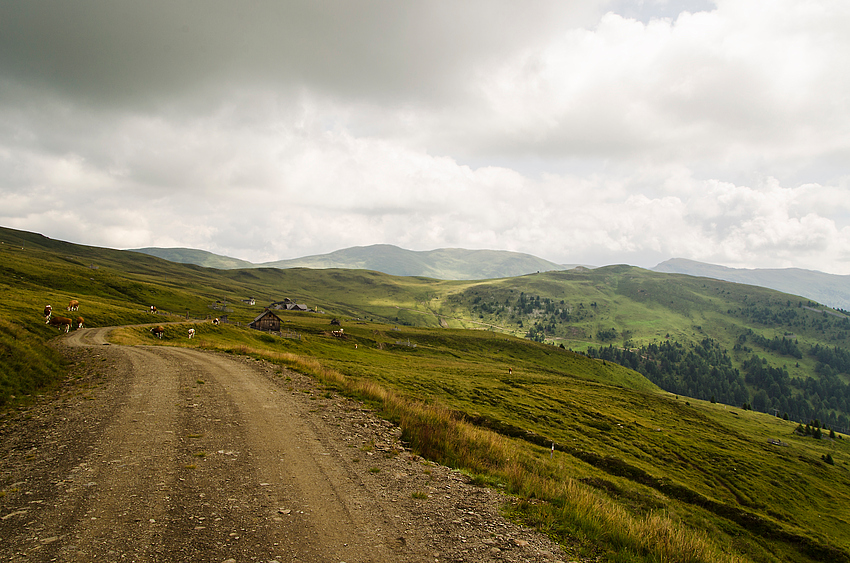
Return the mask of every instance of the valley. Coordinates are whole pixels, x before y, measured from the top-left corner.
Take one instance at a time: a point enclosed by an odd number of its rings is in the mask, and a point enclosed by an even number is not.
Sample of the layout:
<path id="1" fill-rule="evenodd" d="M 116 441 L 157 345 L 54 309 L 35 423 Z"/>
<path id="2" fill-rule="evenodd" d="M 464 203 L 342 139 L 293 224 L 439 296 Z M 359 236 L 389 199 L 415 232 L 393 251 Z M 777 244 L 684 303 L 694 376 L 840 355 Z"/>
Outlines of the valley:
<path id="1" fill-rule="evenodd" d="M 750 286 L 623 267 L 539 273 L 515 278 L 472 281 L 398 277 L 371 271 L 288 269 L 218 270 L 170 262 L 136 253 L 80 246 L 4 229 L 0 249 L 3 319 L 0 323 L 0 343 L 5 351 L 0 396 L 7 413 L 19 412 L 63 383 L 75 367 L 50 342 L 59 335 L 40 315 L 47 302 L 58 308 L 77 298 L 87 327 L 147 324 L 114 331 L 110 341 L 127 346 L 150 345 L 203 350 L 254 358 L 313 378 L 328 392 L 362 401 L 399 428 L 404 445 L 423 458 L 463 472 L 471 483 L 500 490 L 516 500 L 503 506 L 504 513 L 578 550 L 577 555 L 611 561 L 845 561 L 850 559 L 850 445 L 839 428 L 846 406 L 824 392 L 824 382 L 842 390 L 848 379 L 839 351 L 849 349 L 843 314 L 800 298 Z M 794 430 L 811 422 L 760 411 L 756 396 L 762 389 L 769 400 L 773 382 L 790 399 L 803 401 L 818 418 L 819 437 Z M 245 327 L 268 305 L 285 297 L 308 306 L 313 312 L 272 311 L 282 320 L 280 333 L 268 334 Z M 747 401 L 725 401 L 720 377 Z M 148 328 L 155 322 L 166 326 L 162 342 L 154 339 Z M 663 391 L 661 385 L 683 385 L 687 393 Z M 671 381 L 653 380 L 650 364 Z M 218 328 L 206 321 L 215 316 L 227 319 Z M 676 348 L 692 362 L 675 361 Z M 1 483 L 7 499 L 14 481 Z M 705 383 L 714 397 L 700 397 Z M 185 337 L 189 326 L 196 329 L 195 339 Z"/>

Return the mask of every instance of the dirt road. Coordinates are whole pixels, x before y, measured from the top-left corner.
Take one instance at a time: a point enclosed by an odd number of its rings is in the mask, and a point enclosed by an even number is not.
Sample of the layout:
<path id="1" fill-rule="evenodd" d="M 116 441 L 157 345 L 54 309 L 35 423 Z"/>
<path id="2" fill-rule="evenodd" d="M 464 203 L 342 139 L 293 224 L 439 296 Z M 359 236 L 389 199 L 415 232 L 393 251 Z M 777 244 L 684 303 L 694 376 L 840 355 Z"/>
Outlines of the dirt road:
<path id="1" fill-rule="evenodd" d="M 499 507 L 508 500 L 496 492 L 467 484 L 464 475 L 424 461 L 401 446 L 398 430 L 357 403 L 320 388 L 311 379 L 263 361 L 172 347 L 107 345 L 107 329 L 85 329 L 61 339 L 61 348 L 74 363 L 71 380 L 59 391 L 30 408 L 5 417 L 0 434 L 0 561 L 94 561 L 327 562 L 554 561 L 571 559 L 547 538 L 508 522 L 499 515 Z"/>

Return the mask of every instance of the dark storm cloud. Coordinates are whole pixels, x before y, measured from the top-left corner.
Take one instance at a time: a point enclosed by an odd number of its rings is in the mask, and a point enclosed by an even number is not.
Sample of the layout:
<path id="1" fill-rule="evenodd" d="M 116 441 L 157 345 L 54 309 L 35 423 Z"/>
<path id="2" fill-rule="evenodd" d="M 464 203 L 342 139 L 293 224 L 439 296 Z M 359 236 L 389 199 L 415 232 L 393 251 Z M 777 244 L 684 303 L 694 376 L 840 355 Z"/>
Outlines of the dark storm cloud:
<path id="1" fill-rule="evenodd" d="M 306 86 L 340 96 L 378 100 L 411 99 L 445 99 L 458 94 L 475 63 L 498 59 L 535 36 L 546 37 L 569 15 L 582 10 L 560 8 L 554 3 L 472 2 L 408 2 L 384 1 L 350 2 L 108 1 L 35 1 L 7 3 L 0 21 L 0 67 L 3 77 L 97 105 L 165 103 L 177 94 L 205 96 L 217 91 L 257 85 L 287 90 Z"/>

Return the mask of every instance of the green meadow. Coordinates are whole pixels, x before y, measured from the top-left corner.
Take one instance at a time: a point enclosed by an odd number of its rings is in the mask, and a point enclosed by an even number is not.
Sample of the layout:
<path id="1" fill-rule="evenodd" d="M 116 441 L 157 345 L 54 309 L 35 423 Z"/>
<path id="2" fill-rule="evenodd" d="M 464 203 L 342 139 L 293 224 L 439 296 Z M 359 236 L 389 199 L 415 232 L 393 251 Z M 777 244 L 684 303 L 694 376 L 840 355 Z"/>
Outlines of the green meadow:
<path id="1" fill-rule="evenodd" d="M 618 267 L 594 280 L 577 271 L 572 279 L 553 273 L 482 282 L 445 282 L 420 278 L 397 278 L 373 272 L 333 270 L 218 270 L 175 264 L 140 254 L 78 246 L 4 228 L 0 255 L 2 371 L 0 375 L 0 400 L 6 409 L 18 407 L 64 378 L 64 360 L 49 346 L 58 330 L 45 325 L 40 311 L 49 302 L 61 316 L 69 299 L 79 299 L 87 326 L 140 325 L 113 331 L 115 343 L 197 347 L 253 356 L 313 375 L 328 388 L 365 401 L 402 427 L 404 441 L 425 457 L 465 471 L 473 482 L 510 492 L 517 500 L 504 508 L 511 516 L 605 561 L 850 561 L 850 442 L 840 434 L 817 439 L 796 434 L 797 423 L 756 411 L 664 392 L 636 371 L 573 351 L 601 343 L 593 331 L 617 321 L 617 333 L 638 342 L 712 330 L 724 318 L 731 334 L 745 316 L 729 316 L 732 298 L 773 302 L 775 307 L 792 307 L 784 294 L 686 277 L 682 288 L 673 283 L 661 297 L 642 274 Z M 526 337 L 530 320 L 543 318 L 546 309 L 534 303 L 529 314 L 512 307 L 522 296 L 540 297 L 570 306 L 576 316 L 538 343 Z M 283 320 L 280 334 L 261 333 L 245 327 L 269 303 L 288 297 L 323 313 L 274 312 Z M 829 324 L 821 333 L 807 325 L 798 327 L 801 337 L 833 338 Z M 149 323 L 165 324 L 166 332 L 161 342 L 149 333 Z M 225 315 L 229 322 L 216 327 L 206 320 Z M 189 325 L 197 330 L 193 341 L 185 337 Z M 152 316 L 147 309 L 154 303 L 163 314 Z M 331 334 L 342 327 L 344 337 Z"/>

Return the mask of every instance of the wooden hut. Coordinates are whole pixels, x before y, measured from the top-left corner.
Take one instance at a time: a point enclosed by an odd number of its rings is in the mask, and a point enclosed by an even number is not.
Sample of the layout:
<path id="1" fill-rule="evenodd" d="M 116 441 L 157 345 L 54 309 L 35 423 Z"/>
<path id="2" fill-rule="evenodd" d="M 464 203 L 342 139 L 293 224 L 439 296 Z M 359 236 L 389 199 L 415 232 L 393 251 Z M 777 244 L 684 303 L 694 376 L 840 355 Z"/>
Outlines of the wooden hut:
<path id="1" fill-rule="evenodd" d="M 250 328 L 265 331 L 273 331 L 275 332 L 280 331 L 281 319 L 269 310 L 266 310 L 255 318 L 249 325 Z"/>

